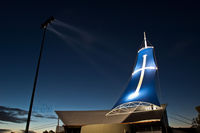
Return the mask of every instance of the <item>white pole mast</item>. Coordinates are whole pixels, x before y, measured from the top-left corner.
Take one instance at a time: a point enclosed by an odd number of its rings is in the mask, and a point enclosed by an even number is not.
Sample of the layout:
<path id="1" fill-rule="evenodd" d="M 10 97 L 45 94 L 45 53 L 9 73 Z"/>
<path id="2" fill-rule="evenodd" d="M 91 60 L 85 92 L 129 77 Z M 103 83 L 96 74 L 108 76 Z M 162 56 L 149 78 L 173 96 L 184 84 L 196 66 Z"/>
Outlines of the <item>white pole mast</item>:
<path id="1" fill-rule="evenodd" d="M 145 48 L 147 48 L 147 44 L 146 37 L 146 33 L 144 31 L 144 40 Z"/>

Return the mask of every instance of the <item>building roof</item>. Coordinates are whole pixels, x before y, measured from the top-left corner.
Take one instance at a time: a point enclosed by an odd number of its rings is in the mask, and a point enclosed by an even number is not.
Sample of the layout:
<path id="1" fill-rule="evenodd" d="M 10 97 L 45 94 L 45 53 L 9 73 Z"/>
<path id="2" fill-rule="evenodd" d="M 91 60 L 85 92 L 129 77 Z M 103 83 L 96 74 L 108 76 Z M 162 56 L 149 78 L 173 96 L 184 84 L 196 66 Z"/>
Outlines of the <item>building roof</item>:
<path id="1" fill-rule="evenodd" d="M 160 121 L 161 117 L 162 119 L 163 110 L 157 110 L 142 112 L 133 113 L 116 115 L 110 116 L 104 116 L 111 110 L 98 110 L 96 111 L 55 111 L 59 118 L 60 119 L 61 119 L 64 124 L 64 125 L 73 126 L 80 126 L 92 124 L 105 124 L 118 123 L 122 123 L 135 122 L 149 120 L 156 120 Z"/>
<path id="2" fill-rule="evenodd" d="M 109 110 L 99 110 L 95 111 L 56 111 L 57 114 L 64 124 L 65 125 L 82 125 L 95 124 L 99 124 L 116 123 L 121 123 L 128 115 L 129 114 L 124 115 L 107 117 L 105 116 L 108 111 L 111 111 Z"/>

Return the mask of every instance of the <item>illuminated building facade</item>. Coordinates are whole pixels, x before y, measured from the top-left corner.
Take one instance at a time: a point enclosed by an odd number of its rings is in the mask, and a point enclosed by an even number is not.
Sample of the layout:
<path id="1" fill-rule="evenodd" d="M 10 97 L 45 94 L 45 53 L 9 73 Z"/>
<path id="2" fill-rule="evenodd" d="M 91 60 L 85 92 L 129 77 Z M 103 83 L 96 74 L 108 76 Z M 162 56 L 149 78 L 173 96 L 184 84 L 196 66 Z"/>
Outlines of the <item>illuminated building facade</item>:
<path id="1" fill-rule="evenodd" d="M 134 133 L 142 131 L 154 131 L 158 133 L 167 132 L 168 123 L 166 109 L 166 105 L 160 105 L 156 92 L 156 77 L 157 67 L 154 55 L 154 46 L 147 46 L 146 36 L 144 32 L 144 47 L 138 51 L 137 61 L 126 89 L 114 106 L 111 110 L 86 111 L 55 111 L 64 124 L 65 132 L 70 133 L 91 133 L 95 131 L 95 133 L 109 133 L 111 132 L 120 133 L 123 131 L 125 133 Z"/>
<path id="2" fill-rule="evenodd" d="M 138 52 L 137 61 L 132 74 L 129 82 L 126 89 L 113 108 L 107 115 L 114 115 L 119 114 L 136 112 L 141 111 L 154 110 L 161 109 L 159 100 L 158 99 L 156 92 L 156 83 L 155 79 L 156 75 L 157 67 L 154 56 L 154 48 L 153 46 L 149 46 L 147 45 L 146 36 L 144 32 L 144 47 L 139 50 Z"/>

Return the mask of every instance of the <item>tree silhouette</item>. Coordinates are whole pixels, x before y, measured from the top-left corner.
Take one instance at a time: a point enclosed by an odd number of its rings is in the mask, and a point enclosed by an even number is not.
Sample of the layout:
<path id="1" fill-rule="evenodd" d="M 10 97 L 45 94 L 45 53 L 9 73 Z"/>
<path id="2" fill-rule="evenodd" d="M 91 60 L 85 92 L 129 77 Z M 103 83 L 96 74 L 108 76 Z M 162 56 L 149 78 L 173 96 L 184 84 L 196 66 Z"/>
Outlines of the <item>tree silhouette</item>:
<path id="1" fill-rule="evenodd" d="M 49 133 L 56 133 L 54 131 L 50 130 Z"/>
<path id="2" fill-rule="evenodd" d="M 42 133 L 48 133 L 48 131 L 46 130 Z"/>
<path id="3" fill-rule="evenodd" d="M 198 113 L 198 116 L 195 118 L 193 118 L 192 125 L 192 127 L 196 128 L 200 128 L 200 106 L 197 106 L 196 109 Z"/>
<path id="4" fill-rule="evenodd" d="M 46 130 L 42 133 L 56 133 L 52 130 L 49 131 L 49 132 Z"/>

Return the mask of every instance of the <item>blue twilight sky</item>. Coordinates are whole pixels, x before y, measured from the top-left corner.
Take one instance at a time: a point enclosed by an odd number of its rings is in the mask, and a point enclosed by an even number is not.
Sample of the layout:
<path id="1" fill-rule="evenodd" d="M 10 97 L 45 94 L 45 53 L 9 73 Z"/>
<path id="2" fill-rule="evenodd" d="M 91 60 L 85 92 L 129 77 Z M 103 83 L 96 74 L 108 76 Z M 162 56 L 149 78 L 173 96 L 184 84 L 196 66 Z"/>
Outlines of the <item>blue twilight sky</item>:
<path id="1" fill-rule="evenodd" d="M 200 39 L 199 35 L 200 27 L 199 3 L 194 1 L 136 1 L 138 2 L 130 1 L 66 1 L 62 0 L 52 1 L 23 0 L 15 1 L 7 0 L 0 4 L 0 77 L 0 106 L 10 108 L 18 108 L 22 110 L 28 110 L 32 91 L 33 82 L 42 36 L 42 31 L 39 26 L 49 17 L 53 15 L 59 23 L 61 21 L 67 24 L 68 29 L 52 23 L 51 27 L 63 35 L 59 36 L 50 30 L 46 34 L 45 47 L 41 63 L 33 110 L 36 113 L 44 115 L 55 115 L 54 110 L 92 110 L 111 109 L 123 91 L 131 74 L 136 59 L 137 51 L 141 46 L 143 39 L 143 31 L 147 32 L 147 40 L 154 46 L 159 70 L 159 75 L 161 90 L 158 95 L 161 103 L 166 103 L 171 126 L 190 126 L 174 119 L 174 115 L 179 114 L 191 119 L 197 115 L 194 107 L 200 104 L 199 96 L 200 92 L 199 85 L 200 66 L 199 43 Z M 25 126 L 24 122 L 19 123 L 15 122 L 4 121 L 0 120 L 0 129 L 24 130 Z M 35 117 L 31 124 L 32 129 L 39 127 L 37 125 L 56 123 L 56 119 L 41 118 Z"/>

